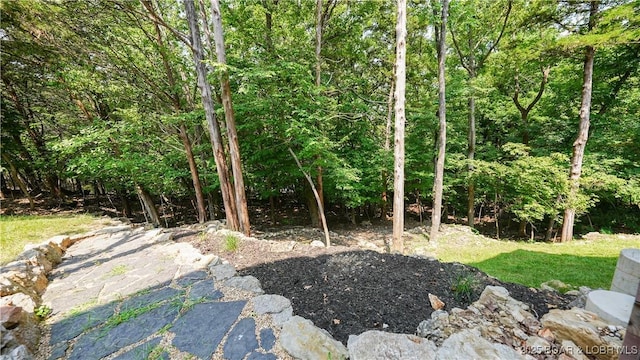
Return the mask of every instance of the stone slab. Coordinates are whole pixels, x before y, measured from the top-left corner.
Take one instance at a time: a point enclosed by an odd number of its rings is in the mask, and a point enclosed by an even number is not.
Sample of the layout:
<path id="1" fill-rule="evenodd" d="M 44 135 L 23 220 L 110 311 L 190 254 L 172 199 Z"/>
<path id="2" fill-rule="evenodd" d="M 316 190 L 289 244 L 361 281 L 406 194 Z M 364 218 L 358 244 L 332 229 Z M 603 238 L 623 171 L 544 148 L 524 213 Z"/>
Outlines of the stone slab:
<path id="1" fill-rule="evenodd" d="M 151 357 L 149 356 L 153 351 L 160 343 L 162 339 L 160 338 L 156 338 L 143 343 L 132 349 L 114 358 L 113 360 L 129 360 L 150 359 Z M 151 359 L 165 360 L 169 360 L 169 354 L 163 351 L 158 354 L 158 356 L 155 356 Z"/>
<path id="2" fill-rule="evenodd" d="M 249 353 L 258 348 L 258 342 L 256 336 L 256 324 L 254 318 L 242 318 L 236 325 L 229 334 L 223 349 L 224 358 L 230 360 L 241 360 Z"/>
<path id="3" fill-rule="evenodd" d="M 216 300 L 220 299 L 224 296 L 220 291 L 215 289 L 215 284 L 214 280 L 210 279 L 200 281 L 192 285 L 189 294 L 189 299 L 193 301 L 203 300 Z"/>
<path id="4" fill-rule="evenodd" d="M 71 316 L 55 323 L 51 327 L 51 334 L 50 343 L 54 345 L 55 344 L 68 341 L 78 336 L 83 332 L 92 328 L 100 324 L 113 315 L 116 307 L 117 303 L 113 302 L 105 305 L 99 306 Z"/>

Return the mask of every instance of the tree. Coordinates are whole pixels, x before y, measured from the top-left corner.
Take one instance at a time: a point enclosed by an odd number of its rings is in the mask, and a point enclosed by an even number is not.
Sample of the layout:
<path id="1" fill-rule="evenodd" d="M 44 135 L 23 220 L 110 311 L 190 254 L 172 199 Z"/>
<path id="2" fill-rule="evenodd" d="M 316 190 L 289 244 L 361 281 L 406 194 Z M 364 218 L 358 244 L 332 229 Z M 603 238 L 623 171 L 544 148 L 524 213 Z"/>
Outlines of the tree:
<path id="1" fill-rule="evenodd" d="M 503 21 L 496 36 L 494 27 L 485 25 L 492 22 L 490 17 L 494 14 L 487 9 L 480 11 L 476 8 L 467 10 L 489 16 L 485 22 L 478 20 L 476 15 L 466 19 L 456 24 L 459 29 L 463 27 L 466 43 L 458 42 L 453 25 L 450 30 L 454 46 L 462 65 L 467 72 L 469 81 L 468 110 L 468 146 L 467 150 L 468 170 L 470 175 L 474 171 L 473 162 L 475 158 L 476 144 L 476 98 L 474 92 L 474 81 L 483 67 L 487 59 L 497 46 L 502 38 L 505 31 L 512 8 L 512 0 L 508 0 Z M 473 181 L 473 177 L 469 176 L 468 191 L 467 221 L 469 226 L 473 227 L 475 219 L 475 185 Z M 497 5 L 498 9 L 503 9 L 499 3 L 482 2 L 487 5 Z M 471 2 L 465 4 L 469 6 L 478 6 L 478 2 Z M 466 54 L 462 52 L 466 49 Z"/>
<path id="2" fill-rule="evenodd" d="M 563 242 L 572 240 L 573 236 L 573 227 L 575 219 L 576 209 L 573 203 L 577 196 L 580 185 L 580 180 L 585 149 L 589 134 L 591 101 L 592 95 L 593 71 L 595 52 L 595 48 L 591 45 L 587 45 L 585 52 L 583 76 L 583 85 L 579 118 L 580 118 L 578 135 L 573 145 L 573 151 L 569 178 L 570 182 L 570 191 L 563 219 L 563 223 L 560 241 Z M 590 4 L 588 28 L 589 31 L 593 29 L 595 25 L 598 12 L 599 2 L 593 0 Z"/>
<path id="3" fill-rule="evenodd" d="M 245 191 L 243 172 L 237 133 L 235 117 L 232 102 L 231 89 L 227 69 L 223 67 L 226 66 L 226 52 L 224 42 L 224 36 L 220 8 L 218 0 L 211 0 L 212 19 L 214 28 L 214 39 L 217 58 L 218 62 L 223 68 L 220 72 L 221 94 L 225 115 L 225 122 L 227 130 L 229 146 L 229 153 L 233 175 L 233 182 L 234 186 L 237 215 L 239 220 L 240 229 L 246 236 L 250 235 L 250 224 Z"/>
<path id="4" fill-rule="evenodd" d="M 439 123 L 438 146 L 438 153 L 436 163 L 433 193 L 433 199 L 432 222 L 430 234 L 430 239 L 435 240 L 438 234 L 441 222 L 444 170 L 446 146 L 446 96 L 445 92 L 446 86 L 445 72 L 446 54 L 446 27 L 449 3 L 448 0 L 442 0 L 441 18 L 439 31 L 436 32 L 436 40 L 438 49 L 437 53 L 438 57 L 438 113 Z"/>
<path id="5" fill-rule="evenodd" d="M 404 147 L 405 125 L 405 105 L 406 59 L 407 11 L 406 0 L 398 0 L 397 5 L 396 44 L 395 77 L 396 90 L 395 91 L 395 114 L 394 157 L 394 185 L 393 220 L 393 237 L 391 246 L 391 250 L 402 253 L 404 249 L 403 239 L 404 227 L 404 170 L 405 158 Z"/>

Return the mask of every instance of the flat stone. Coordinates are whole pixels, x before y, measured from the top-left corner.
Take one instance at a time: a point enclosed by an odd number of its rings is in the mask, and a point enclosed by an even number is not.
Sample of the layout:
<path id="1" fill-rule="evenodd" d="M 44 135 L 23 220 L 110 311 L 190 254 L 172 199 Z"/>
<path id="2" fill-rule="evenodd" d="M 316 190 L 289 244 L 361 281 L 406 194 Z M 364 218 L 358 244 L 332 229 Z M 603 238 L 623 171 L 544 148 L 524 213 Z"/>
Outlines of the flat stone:
<path id="1" fill-rule="evenodd" d="M 472 330 L 466 329 L 452 335 L 443 342 L 436 355 L 436 359 L 440 360 L 459 359 L 519 359 L 526 360 L 527 358 L 517 352 L 512 348 L 502 344 L 494 343 L 488 341 L 481 336 L 479 330 L 476 328 Z"/>
<path id="2" fill-rule="evenodd" d="M 0 305 L 5 306 L 13 306 L 22 308 L 22 310 L 31 313 L 35 311 L 36 304 L 33 298 L 23 293 L 17 293 L 7 296 L 3 296 L 0 301 Z"/>
<path id="3" fill-rule="evenodd" d="M 622 293 L 604 290 L 596 290 L 588 293 L 585 309 L 593 312 L 599 315 L 605 323 L 626 327 L 629 321 L 635 298 L 632 296 Z"/>
<path id="4" fill-rule="evenodd" d="M 260 330 L 260 347 L 266 351 L 270 351 L 272 349 L 276 342 L 276 338 L 273 329 L 269 328 L 265 328 Z"/>
<path id="5" fill-rule="evenodd" d="M 51 347 L 51 353 L 48 359 L 51 360 L 55 360 L 64 358 L 64 357 L 69 346 L 70 345 L 66 342 L 61 342 Z"/>
<path id="6" fill-rule="evenodd" d="M 6 328 L 6 329 L 10 329 L 14 327 L 19 324 L 20 320 L 21 320 L 23 311 L 21 307 L 8 305 L 0 306 L 0 324 Z"/>
<path id="7" fill-rule="evenodd" d="M 277 360 L 277 358 L 275 354 L 270 353 L 266 353 L 252 352 L 253 353 L 249 354 L 246 360 Z"/>
<path id="8" fill-rule="evenodd" d="M 167 287 L 156 288 L 149 291 L 144 291 L 127 299 L 123 301 L 120 310 L 120 312 L 135 308 L 140 308 L 146 305 L 163 302 L 164 301 L 174 299 L 178 297 L 183 294 L 183 291 L 178 290 L 167 286 Z"/>
<path id="9" fill-rule="evenodd" d="M 171 330 L 176 335 L 172 342 L 179 350 L 191 353 L 203 359 L 209 359 L 215 351 L 218 346 L 225 335 L 236 321 L 247 301 L 235 301 L 233 302 L 225 302 L 203 303 L 194 305 L 193 308 L 178 318 Z"/>
<path id="10" fill-rule="evenodd" d="M 220 291 L 215 289 L 215 283 L 213 279 L 206 280 L 200 281 L 192 285 L 189 294 L 189 299 L 194 301 L 199 300 L 216 300 L 220 299 L 224 296 Z"/>
<path id="11" fill-rule="evenodd" d="M 254 297 L 251 300 L 255 312 L 260 315 L 265 314 L 271 314 L 278 313 L 292 306 L 290 300 L 283 296 L 278 295 L 267 294 Z"/>
<path id="12" fill-rule="evenodd" d="M 160 338 L 156 338 L 143 343 L 132 349 L 114 358 L 113 360 L 130 360 L 149 359 L 152 352 L 160 343 L 162 339 Z M 163 352 L 158 356 L 154 356 L 153 359 L 169 359 L 169 353 Z"/>
<path id="13" fill-rule="evenodd" d="M 331 357 L 331 359 L 346 359 L 349 354 L 347 348 L 341 343 L 337 341 L 326 331 L 315 326 L 311 321 L 298 316 L 294 316 L 284 324 L 280 336 L 280 343 L 285 351 L 295 358 L 309 360 L 325 360 Z"/>
<path id="14" fill-rule="evenodd" d="M 100 324 L 113 315 L 116 307 L 117 303 L 113 302 L 105 305 L 99 306 L 56 322 L 51 327 L 50 345 L 54 345 L 61 342 L 66 342 L 76 337 L 82 333 Z"/>
<path id="15" fill-rule="evenodd" d="M 131 226 L 125 225 L 123 226 L 118 226 L 106 227 L 95 231 L 94 234 L 98 235 L 105 234 L 114 234 L 120 232 L 128 231 L 132 229 Z"/>
<path id="16" fill-rule="evenodd" d="M 208 277 L 208 273 L 205 271 L 194 271 L 181 276 L 176 281 L 177 284 L 182 287 L 187 287 L 197 282 L 205 279 Z"/>
<path id="17" fill-rule="evenodd" d="M 256 277 L 252 276 L 243 276 L 241 277 L 233 277 L 227 280 L 224 284 L 229 287 L 235 288 L 246 291 L 255 293 L 256 294 L 263 294 L 264 292 L 261 287 L 260 281 Z"/>
<path id="18" fill-rule="evenodd" d="M 226 280 L 235 276 L 237 272 L 234 266 L 230 264 L 218 264 L 220 265 L 209 266 L 209 270 L 214 279 L 220 281 Z"/>
<path id="19" fill-rule="evenodd" d="M 226 342 L 223 348 L 223 352 L 225 359 L 232 360 L 241 360 L 249 353 L 258 348 L 258 343 L 255 332 L 256 328 L 255 320 L 252 318 L 244 318 L 238 322 L 229 334 Z"/>
<path id="20" fill-rule="evenodd" d="M 160 330 L 168 324 L 171 324 L 178 315 L 178 307 L 171 304 L 166 304 L 155 309 L 145 313 L 133 319 L 126 320 L 118 325 L 110 329 L 103 328 L 99 328 L 89 333 L 82 335 L 74 347 L 68 360 L 94 358 L 101 358 L 111 354 L 122 348 L 144 339 Z"/>
<path id="21" fill-rule="evenodd" d="M 402 334 L 396 334 L 379 331 L 368 331 L 357 336 L 353 335 L 349 336 L 348 342 L 349 360 L 375 360 L 398 359 L 416 359 L 433 360 L 437 350 L 435 344 L 429 340 L 412 335 Z"/>
<path id="22" fill-rule="evenodd" d="M 30 360 L 34 359 L 33 355 L 31 353 L 25 345 L 21 345 L 17 347 L 13 349 L 12 349 L 8 355 L 0 355 L 0 359 L 5 360 L 5 359 L 10 360 Z"/>

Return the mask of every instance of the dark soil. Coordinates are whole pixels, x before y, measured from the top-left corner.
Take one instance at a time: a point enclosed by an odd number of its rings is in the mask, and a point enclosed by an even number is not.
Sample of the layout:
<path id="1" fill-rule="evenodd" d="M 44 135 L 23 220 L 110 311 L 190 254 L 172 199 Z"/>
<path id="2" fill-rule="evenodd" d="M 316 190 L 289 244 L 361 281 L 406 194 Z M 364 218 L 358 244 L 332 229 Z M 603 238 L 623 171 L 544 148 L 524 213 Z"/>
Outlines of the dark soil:
<path id="1" fill-rule="evenodd" d="M 345 246 L 335 246 L 329 249 L 298 245 L 290 252 L 271 252 L 269 242 L 262 240 L 243 241 L 238 252 L 225 253 L 222 245 L 224 241 L 213 236 L 205 239 L 194 236 L 182 236 L 178 241 L 188 241 L 205 253 L 220 254 L 235 265 L 241 275 L 253 275 L 259 279 L 266 293 L 283 295 L 291 300 L 295 314 L 309 319 L 340 341 L 346 344 L 349 335 L 375 329 L 398 333 L 415 333 L 418 324 L 429 317 L 432 311 L 428 296 L 429 293 L 436 295 L 446 304 L 445 311 L 455 307 L 464 308 L 478 299 L 486 285 L 502 286 L 509 290 L 511 296 L 529 305 L 538 319 L 552 308 L 565 308 L 573 298 L 516 284 L 502 282 L 489 276 L 475 268 L 456 263 L 443 263 L 432 259 L 367 251 Z M 469 292 L 454 289 L 463 282 L 473 285 Z"/>

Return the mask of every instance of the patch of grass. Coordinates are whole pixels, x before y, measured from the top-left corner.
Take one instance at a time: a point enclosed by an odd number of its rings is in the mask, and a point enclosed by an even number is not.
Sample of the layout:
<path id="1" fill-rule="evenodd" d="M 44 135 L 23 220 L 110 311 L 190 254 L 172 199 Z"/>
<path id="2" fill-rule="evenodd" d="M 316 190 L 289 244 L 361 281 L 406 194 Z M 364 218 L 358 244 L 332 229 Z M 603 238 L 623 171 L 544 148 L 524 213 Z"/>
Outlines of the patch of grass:
<path id="1" fill-rule="evenodd" d="M 105 329 L 109 329 L 114 327 L 120 324 L 135 318 L 141 315 L 158 308 L 161 304 L 159 301 L 158 303 L 154 303 L 138 308 L 128 309 L 110 317 L 105 323 Z"/>
<path id="2" fill-rule="evenodd" d="M 626 248 L 640 248 L 640 235 L 602 235 L 586 240 L 575 240 L 565 243 L 533 243 L 513 241 L 500 241 L 480 236 L 454 233 L 443 237 L 426 245 L 425 249 L 443 262 L 459 262 L 476 267 L 486 273 L 506 282 L 512 282 L 538 288 L 541 283 L 553 279 L 557 279 L 574 286 L 609 289 L 620 251 Z M 461 242 L 459 235 L 469 237 Z"/>
<path id="3" fill-rule="evenodd" d="M 98 304 L 98 302 L 97 298 L 93 298 L 88 301 L 72 308 L 67 316 L 68 317 L 73 317 L 85 312 L 86 311 L 94 307 Z"/>
<path id="4" fill-rule="evenodd" d="M 35 308 L 34 311 L 35 316 L 40 320 L 44 320 L 45 319 L 52 313 L 52 309 L 46 305 L 43 304 Z"/>
<path id="5" fill-rule="evenodd" d="M 239 245 L 240 239 L 234 234 L 227 234 L 224 239 L 224 250 L 228 252 L 234 252 L 238 250 L 239 249 Z"/>
<path id="6" fill-rule="evenodd" d="M 473 298 L 474 291 L 477 283 L 473 274 L 466 272 L 462 272 L 457 274 L 452 284 L 451 289 L 453 293 L 454 298 L 459 301 L 467 302 L 471 302 Z"/>
<path id="7" fill-rule="evenodd" d="M 25 245 L 32 243 L 40 243 L 56 235 L 69 235 L 87 232 L 101 224 L 105 220 L 88 215 L 58 216 L 3 216 L 0 216 L 0 249 L 0 265 L 3 265 L 11 261 L 23 251 Z"/>
<path id="8" fill-rule="evenodd" d="M 116 266 L 110 270 L 106 275 L 112 277 L 125 274 L 128 270 L 129 272 L 129 267 L 126 265 L 123 264 Z"/>

